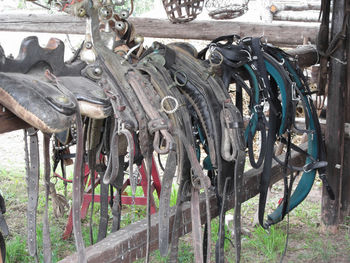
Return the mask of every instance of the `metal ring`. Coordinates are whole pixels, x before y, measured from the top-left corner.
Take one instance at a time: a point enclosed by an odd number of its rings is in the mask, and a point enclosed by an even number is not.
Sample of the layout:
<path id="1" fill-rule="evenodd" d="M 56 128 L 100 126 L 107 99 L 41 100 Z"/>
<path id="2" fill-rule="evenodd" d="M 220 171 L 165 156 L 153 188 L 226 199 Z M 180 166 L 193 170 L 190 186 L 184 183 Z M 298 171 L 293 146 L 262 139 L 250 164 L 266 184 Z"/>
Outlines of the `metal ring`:
<path id="1" fill-rule="evenodd" d="M 223 62 L 224 58 L 222 54 L 218 51 L 216 50 L 212 50 L 214 51 L 210 52 L 209 59 L 210 65 L 215 66 L 220 66 Z M 219 55 L 220 59 L 219 63 L 213 63 L 212 59 L 212 55 L 214 54 L 217 53 Z"/>
<path id="2" fill-rule="evenodd" d="M 177 86 L 183 87 L 187 84 L 188 80 L 188 78 L 186 74 L 187 73 L 182 72 L 184 71 L 177 70 L 174 74 L 174 80 Z M 182 74 L 185 79 L 184 83 L 180 83 L 178 80 L 177 76 L 178 74 Z"/>
<path id="3" fill-rule="evenodd" d="M 177 100 L 177 99 L 172 96 L 165 96 L 161 101 L 161 107 L 164 112 L 168 114 L 170 114 L 175 113 L 179 106 L 179 104 Z M 175 107 L 173 109 L 169 110 L 165 109 L 165 108 L 164 104 L 167 99 L 173 100 L 175 103 Z"/>

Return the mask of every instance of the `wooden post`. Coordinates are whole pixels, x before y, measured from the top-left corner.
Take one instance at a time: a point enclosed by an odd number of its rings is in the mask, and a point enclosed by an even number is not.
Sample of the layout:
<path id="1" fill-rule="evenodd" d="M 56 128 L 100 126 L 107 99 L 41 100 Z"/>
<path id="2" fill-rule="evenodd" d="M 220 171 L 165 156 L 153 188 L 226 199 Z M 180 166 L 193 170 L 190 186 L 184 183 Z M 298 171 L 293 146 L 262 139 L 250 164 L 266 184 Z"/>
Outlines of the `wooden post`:
<path id="1" fill-rule="evenodd" d="M 346 90 L 346 65 L 342 62 L 346 51 L 346 47 L 345 43 L 341 43 L 336 51 L 332 55 L 330 59 L 330 78 L 328 92 L 327 125 L 326 134 L 327 157 L 328 165 L 327 169 L 329 182 L 335 193 L 335 201 L 331 200 L 323 187 L 322 202 L 322 222 L 326 229 L 331 231 L 336 232 L 341 219 L 340 216 L 342 192 L 343 175 L 349 176 L 349 171 L 348 167 L 344 166 L 344 136 L 345 106 L 349 104 L 349 102 L 345 100 Z M 341 29 L 342 29 L 345 6 L 345 0 L 336 0 L 334 3 L 332 22 L 332 40 Z M 346 150 L 346 157 L 349 153 L 349 150 Z M 349 192 L 349 188 L 344 190 Z"/>
<path id="2" fill-rule="evenodd" d="M 345 95 L 345 105 L 344 109 L 345 113 L 344 141 L 344 156 L 343 169 L 344 173 L 343 174 L 341 198 L 341 208 L 340 215 L 341 221 L 344 221 L 344 217 L 350 216 L 350 190 L 349 192 L 350 186 L 350 69 L 349 60 L 348 58 L 347 69 L 347 83 Z M 350 55 L 350 30 L 348 29 L 346 44 L 347 50 L 347 59 Z"/>

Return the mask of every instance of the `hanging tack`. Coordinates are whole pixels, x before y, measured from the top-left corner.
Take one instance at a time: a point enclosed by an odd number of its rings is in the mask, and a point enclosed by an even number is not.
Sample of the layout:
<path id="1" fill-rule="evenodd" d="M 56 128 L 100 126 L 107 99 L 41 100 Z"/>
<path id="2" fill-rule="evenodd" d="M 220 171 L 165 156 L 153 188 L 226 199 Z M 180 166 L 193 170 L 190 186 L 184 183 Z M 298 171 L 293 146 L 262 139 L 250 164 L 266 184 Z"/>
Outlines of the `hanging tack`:
<path id="1" fill-rule="evenodd" d="M 127 19 L 129 16 L 129 11 L 127 9 L 123 9 L 122 11 L 121 9 L 120 16 L 122 19 Z"/>
<path id="2" fill-rule="evenodd" d="M 126 27 L 124 22 L 121 21 L 117 21 L 115 25 L 116 30 L 121 31 L 125 30 Z"/>
<path id="3" fill-rule="evenodd" d="M 125 0 L 114 0 L 114 4 L 120 6 L 121 6 L 125 4 Z"/>

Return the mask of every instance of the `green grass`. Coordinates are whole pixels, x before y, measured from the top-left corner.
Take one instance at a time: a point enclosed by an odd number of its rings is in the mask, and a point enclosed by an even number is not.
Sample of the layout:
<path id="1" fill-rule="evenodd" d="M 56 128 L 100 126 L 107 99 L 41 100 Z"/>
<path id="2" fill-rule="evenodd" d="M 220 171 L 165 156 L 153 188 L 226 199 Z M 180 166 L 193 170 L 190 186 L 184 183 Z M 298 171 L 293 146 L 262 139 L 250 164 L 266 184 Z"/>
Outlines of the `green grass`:
<path id="1" fill-rule="evenodd" d="M 342 262 L 350 262 L 350 217 L 346 217 L 341 225 L 343 240 L 339 243 L 339 236 L 321 234 L 319 227 L 320 223 L 320 202 L 312 202 L 305 200 L 302 204 L 292 211 L 290 215 L 290 228 L 289 245 L 285 262 L 332 262 L 333 259 L 341 257 Z M 271 228 L 269 232 L 259 228 L 252 228 L 253 217 L 257 207 L 258 197 L 255 197 L 242 204 L 242 226 L 250 229 L 250 235 L 242 237 L 242 262 L 275 262 L 279 260 L 284 249 L 286 234 L 286 221 L 282 222 Z M 0 178 L 1 190 L 6 202 L 8 210 L 7 215 L 17 211 L 23 216 L 22 225 L 16 224 L 21 229 L 10 229 L 12 236 L 7 238 L 7 262 L 13 263 L 22 262 L 34 262 L 34 259 L 29 256 L 27 250 L 25 225 L 26 225 L 25 213 L 27 200 L 25 174 L 19 171 L 9 172 L 0 169 Z M 51 204 L 49 209 L 51 237 L 53 252 L 53 262 L 56 262 L 75 251 L 74 238 L 72 237 L 68 240 L 61 239 L 67 219 L 67 214 L 62 218 L 54 219 Z M 142 206 L 123 205 L 121 226 L 123 227 L 146 217 L 146 208 Z M 180 239 L 179 245 L 178 262 L 194 262 L 194 257 L 191 234 Z M 38 240 L 39 258 L 42 259 L 42 217 L 45 201 L 42 194 L 39 199 L 38 224 L 37 228 Z M 217 217 L 211 222 L 212 250 L 212 260 L 215 261 L 215 246 L 219 225 Z M 235 250 L 229 241 L 225 239 L 225 262 L 235 262 Z M 96 241 L 99 221 L 100 204 L 95 202 L 93 217 L 94 240 Z M 89 236 L 89 224 L 90 210 L 86 219 L 82 221 L 83 230 L 83 237 L 86 245 L 90 245 Z M 172 188 L 170 205 L 175 206 L 178 190 L 178 186 L 175 182 Z M 161 258 L 158 250 L 151 254 L 151 262 L 167 262 L 167 258 Z M 279 198 L 276 194 L 271 200 L 266 213 L 275 207 Z M 64 194 L 64 185 L 60 181 L 56 186 L 57 192 Z M 225 236 L 232 239 L 232 225 L 226 228 Z M 143 196 L 142 188 L 138 186 L 136 196 Z M 157 194 L 153 192 L 156 205 L 160 205 Z M 131 190 L 128 186 L 125 191 L 131 196 Z M 71 193 L 71 184 L 68 184 L 68 193 Z M 68 169 L 68 177 L 71 178 L 72 174 Z M 234 210 L 229 210 L 227 214 L 232 214 Z M 111 219 L 108 228 L 110 232 L 111 224 Z M 40 184 L 43 191 L 42 178 Z M 111 210 L 108 217 L 112 218 Z M 99 187 L 95 193 L 99 194 Z M 142 258 L 137 262 L 143 262 Z"/>
<path id="2" fill-rule="evenodd" d="M 27 249 L 27 241 L 25 236 L 17 235 L 6 242 L 6 258 L 7 262 L 14 263 L 29 263 L 34 262 L 34 258 L 29 255 Z M 62 234 L 62 230 L 53 224 L 51 224 L 50 229 L 50 235 L 52 246 L 52 262 L 58 262 L 62 257 L 62 252 L 65 252 L 65 257 L 75 250 L 74 242 L 71 240 L 62 240 L 61 236 Z M 42 224 L 37 224 L 37 237 L 38 251 L 39 261 L 43 262 L 42 246 L 43 242 L 42 237 Z"/>
<path id="3" fill-rule="evenodd" d="M 267 262 L 274 262 L 281 256 L 283 252 L 286 239 L 285 232 L 280 229 L 274 226 L 271 227 L 268 231 L 259 226 L 252 232 L 252 236 L 245 242 L 245 246 L 250 249 L 254 249 L 257 256 L 262 255 Z"/>

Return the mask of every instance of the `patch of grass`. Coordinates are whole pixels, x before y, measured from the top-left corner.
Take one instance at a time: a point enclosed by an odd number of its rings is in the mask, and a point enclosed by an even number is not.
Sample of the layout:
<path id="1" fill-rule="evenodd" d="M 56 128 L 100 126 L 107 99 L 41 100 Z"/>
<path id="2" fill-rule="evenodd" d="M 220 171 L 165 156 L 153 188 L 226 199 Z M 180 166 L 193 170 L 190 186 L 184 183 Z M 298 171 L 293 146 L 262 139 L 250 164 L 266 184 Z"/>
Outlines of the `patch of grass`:
<path id="1" fill-rule="evenodd" d="M 290 217 L 293 218 L 294 221 L 297 220 L 311 227 L 316 227 L 320 222 L 320 204 L 306 201 L 304 202 L 303 202 L 298 206 L 290 213 Z"/>
<path id="2" fill-rule="evenodd" d="M 336 247 L 335 246 L 332 242 L 330 237 L 326 236 L 325 238 L 321 239 L 316 239 L 311 237 L 307 239 L 305 246 L 305 248 L 310 252 L 304 255 L 308 257 L 309 258 L 314 259 L 323 262 L 331 262 L 331 259 L 335 258 L 337 253 Z"/>
<path id="3" fill-rule="evenodd" d="M 30 262 L 33 260 L 29 255 L 27 251 L 27 246 L 26 239 L 21 236 L 17 235 L 12 239 L 6 242 L 6 261 L 15 263 L 18 262 L 24 262 L 22 263 Z"/>
<path id="4" fill-rule="evenodd" d="M 194 262 L 194 255 L 191 244 L 189 244 L 185 242 L 180 242 L 179 245 L 178 262 L 181 263 L 190 263 Z"/>
<path id="5" fill-rule="evenodd" d="M 211 221 L 211 238 L 212 244 L 215 248 L 215 245 L 218 240 L 218 234 L 220 225 L 219 224 L 219 218 L 217 217 Z M 231 239 L 230 232 L 227 226 L 225 226 L 225 238 L 226 236 L 224 243 L 224 250 L 225 252 L 230 250 L 232 247 L 231 243 L 230 243 L 229 239 Z"/>
<path id="6" fill-rule="evenodd" d="M 247 239 L 246 244 L 247 248 L 255 250 L 258 255 L 262 255 L 267 262 L 274 262 L 280 257 L 283 252 L 285 244 L 286 236 L 284 232 L 280 229 L 274 226 L 273 226 L 267 231 L 259 226 L 254 231 L 251 237 Z"/>

